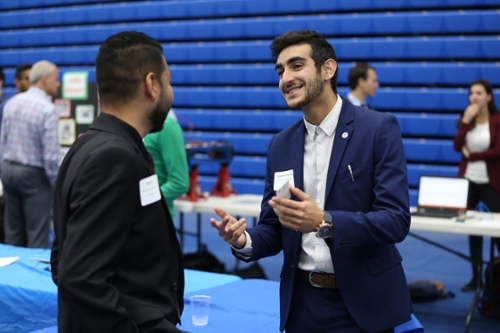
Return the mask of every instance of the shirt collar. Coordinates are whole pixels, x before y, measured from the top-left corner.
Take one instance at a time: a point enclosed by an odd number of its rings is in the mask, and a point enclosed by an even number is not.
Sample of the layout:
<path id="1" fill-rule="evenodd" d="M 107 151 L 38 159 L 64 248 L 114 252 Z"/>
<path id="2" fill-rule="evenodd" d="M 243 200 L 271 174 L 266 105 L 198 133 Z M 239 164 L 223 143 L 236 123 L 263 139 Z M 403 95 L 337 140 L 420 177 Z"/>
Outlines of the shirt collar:
<path id="1" fill-rule="evenodd" d="M 49 95 L 43 90 L 37 87 L 33 86 L 31 86 L 28 90 L 27 92 L 33 94 L 40 96 L 42 98 L 46 99 L 51 102 L 52 101 L 52 97 Z"/>
<path id="2" fill-rule="evenodd" d="M 135 144 L 139 150 L 144 156 L 147 160 L 149 155 L 145 147 L 142 139 L 140 135 L 135 128 L 130 125 L 122 120 L 110 114 L 103 112 L 102 111 L 94 121 L 90 128 L 110 132 L 121 136 L 125 138 L 130 142 Z"/>
<path id="3" fill-rule="evenodd" d="M 336 129 L 338 122 L 343 101 L 341 97 L 337 93 L 337 101 L 335 105 L 334 105 L 332 109 L 323 120 L 319 126 L 316 126 L 310 123 L 304 118 L 304 123 L 308 134 L 311 140 L 313 140 L 315 132 L 318 127 L 328 136 L 332 136 Z"/>
<path id="4" fill-rule="evenodd" d="M 360 100 L 351 93 L 348 93 L 347 97 L 350 102 L 354 105 L 357 106 L 361 106 L 363 103 L 364 102 Z"/>

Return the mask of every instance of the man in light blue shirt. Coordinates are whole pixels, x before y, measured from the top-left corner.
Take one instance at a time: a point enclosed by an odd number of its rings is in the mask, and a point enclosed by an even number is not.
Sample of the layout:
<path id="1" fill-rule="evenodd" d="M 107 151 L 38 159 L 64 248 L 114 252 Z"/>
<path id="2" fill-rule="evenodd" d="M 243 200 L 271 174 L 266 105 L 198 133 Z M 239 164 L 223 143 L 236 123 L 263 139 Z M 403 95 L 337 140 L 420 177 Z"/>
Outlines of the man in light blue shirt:
<path id="1" fill-rule="evenodd" d="M 353 105 L 357 106 L 361 106 L 366 108 L 373 109 L 367 104 L 366 99 L 368 97 L 374 97 L 376 90 L 379 86 L 377 75 L 375 71 L 375 68 L 363 62 L 359 62 L 349 70 L 348 80 L 350 91 L 347 96 L 347 98 Z"/>
<path id="2" fill-rule="evenodd" d="M 5 202 L 4 228 L 5 234 L 5 244 L 35 248 L 47 248 L 51 217 L 52 197 L 52 187 L 59 169 L 60 149 L 58 134 L 58 113 L 52 101 L 53 97 L 57 95 L 60 84 L 58 70 L 56 65 L 47 61 L 39 61 L 33 65 L 29 75 L 31 86 L 26 92 L 15 95 L 5 105 L 1 130 L 0 145 L 1 177 L 4 188 Z"/>

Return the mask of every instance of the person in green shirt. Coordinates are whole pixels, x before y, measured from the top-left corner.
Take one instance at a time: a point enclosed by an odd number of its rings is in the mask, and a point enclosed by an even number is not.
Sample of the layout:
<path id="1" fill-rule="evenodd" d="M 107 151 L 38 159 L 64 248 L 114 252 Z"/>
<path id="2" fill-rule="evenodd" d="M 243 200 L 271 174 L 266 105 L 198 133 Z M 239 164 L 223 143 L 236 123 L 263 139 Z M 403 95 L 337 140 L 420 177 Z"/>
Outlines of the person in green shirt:
<path id="1" fill-rule="evenodd" d="M 178 123 L 175 116 L 171 110 L 164 123 L 163 129 L 159 132 L 147 134 L 144 139 L 144 144 L 151 156 L 152 156 L 161 191 L 164 197 L 170 212 L 172 218 L 177 214 L 174 205 L 174 200 L 187 192 L 189 187 L 189 182 L 187 160 L 183 133 L 182 129 Z"/>

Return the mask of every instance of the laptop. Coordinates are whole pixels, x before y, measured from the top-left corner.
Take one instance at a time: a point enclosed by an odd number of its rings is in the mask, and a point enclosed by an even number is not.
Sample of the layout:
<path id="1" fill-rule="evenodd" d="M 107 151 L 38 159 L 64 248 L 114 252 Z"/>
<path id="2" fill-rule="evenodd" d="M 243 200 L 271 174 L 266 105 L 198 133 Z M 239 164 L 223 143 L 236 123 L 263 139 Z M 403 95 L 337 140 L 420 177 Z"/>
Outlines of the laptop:
<path id="1" fill-rule="evenodd" d="M 467 204 L 469 184 L 469 179 L 459 177 L 437 176 L 433 176 L 421 175 L 419 182 L 419 186 L 417 207 L 417 211 L 411 215 L 451 218 L 459 215 L 459 212 L 465 212 L 467 209 Z"/>

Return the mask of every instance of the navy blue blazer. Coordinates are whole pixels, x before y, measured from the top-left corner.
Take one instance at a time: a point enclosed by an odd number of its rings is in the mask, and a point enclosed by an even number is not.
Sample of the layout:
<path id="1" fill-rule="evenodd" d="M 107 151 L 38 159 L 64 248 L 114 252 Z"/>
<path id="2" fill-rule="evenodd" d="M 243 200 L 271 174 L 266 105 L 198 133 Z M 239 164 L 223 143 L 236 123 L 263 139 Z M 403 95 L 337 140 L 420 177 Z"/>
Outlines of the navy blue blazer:
<path id="1" fill-rule="evenodd" d="M 331 239 L 326 240 L 330 250 L 340 292 L 349 311 L 359 326 L 367 331 L 378 331 L 397 326 L 409 320 L 413 310 L 405 276 L 401 263 L 402 259 L 395 244 L 404 240 L 409 231 L 410 223 L 408 184 L 406 161 L 398 122 L 393 115 L 378 112 L 355 106 L 350 103 L 343 103 L 333 145 L 326 184 L 325 210 L 329 211 L 333 218 L 335 232 Z M 282 226 L 268 201 L 276 194 L 273 189 L 274 173 L 293 169 L 295 186 L 304 190 L 303 171 L 305 125 L 301 120 L 274 136 L 269 145 L 267 160 L 265 187 L 259 223 L 256 227 L 247 229 L 254 244 L 250 261 L 284 252 L 284 261 L 281 274 L 280 303 L 281 318 L 280 329 L 284 329 L 288 317 L 301 246 L 302 234 Z M 347 165 L 352 167 L 353 182 Z"/>

